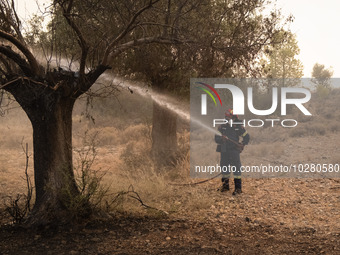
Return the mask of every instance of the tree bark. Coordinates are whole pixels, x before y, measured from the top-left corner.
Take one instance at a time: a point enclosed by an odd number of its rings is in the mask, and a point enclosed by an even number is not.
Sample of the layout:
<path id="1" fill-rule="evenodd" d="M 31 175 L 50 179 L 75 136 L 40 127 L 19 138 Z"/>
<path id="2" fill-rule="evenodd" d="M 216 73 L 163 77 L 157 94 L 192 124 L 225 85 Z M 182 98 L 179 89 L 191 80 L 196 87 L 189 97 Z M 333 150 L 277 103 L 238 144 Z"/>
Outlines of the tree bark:
<path id="1" fill-rule="evenodd" d="M 72 158 L 72 112 L 75 100 L 71 98 L 63 98 L 53 93 L 50 98 L 46 96 L 42 99 L 38 100 L 29 107 L 23 107 L 28 115 L 32 123 L 33 129 L 34 165 L 35 172 L 34 172 L 36 196 L 35 204 L 29 219 L 30 224 L 39 224 L 45 225 L 55 221 L 59 223 L 67 221 L 70 216 L 69 212 L 72 201 L 79 193 L 74 176 Z"/>
<path id="2" fill-rule="evenodd" d="M 110 67 L 107 66 L 99 66 L 87 74 L 84 82 L 80 81 L 73 73 L 62 70 L 58 72 L 50 72 L 42 79 L 35 80 L 29 77 L 12 77 L 9 81 L 3 88 L 12 94 L 30 119 L 33 129 L 34 169 L 34 173 L 36 197 L 35 204 L 27 220 L 28 225 L 39 225 L 60 224 L 72 221 L 76 218 L 87 217 L 92 214 L 91 206 L 88 197 L 84 197 L 78 189 L 73 170 L 72 151 L 72 113 L 75 101 L 81 94 L 88 90 L 91 86 L 102 73 Z"/>
<path id="3" fill-rule="evenodd" d="M 153 104 L 153 113 L 152 136 L 152 153 L 157 162 L 161 165 L 175 164 L 177 149 L 177 115 L 170 110 L 165 107 L 161 106 L 155 102 Z"/>

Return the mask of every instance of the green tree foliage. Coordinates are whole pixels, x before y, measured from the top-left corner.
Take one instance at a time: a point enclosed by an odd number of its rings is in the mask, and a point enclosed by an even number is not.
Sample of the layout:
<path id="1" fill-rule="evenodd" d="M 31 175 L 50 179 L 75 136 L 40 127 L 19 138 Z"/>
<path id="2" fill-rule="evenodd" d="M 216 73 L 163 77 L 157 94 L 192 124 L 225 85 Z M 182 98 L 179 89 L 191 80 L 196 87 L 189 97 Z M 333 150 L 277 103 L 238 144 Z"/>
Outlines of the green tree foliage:
<path id="1" fill-rule="evenodd" d="M 278 35 L 282 29 L 282 18 L 279 10 L 272 10 L 267 16 L 263 15 L 263 11 L 269 2 L 267 1 L 250 0 L 252 1 L 214 1 L 214 5 L 208 12 L 207 18 L 203 20 L 202 29 L 206 32 L 201 39 L 203 43 L 198 49 L 196 54 L 194 60 L 198 62 L 198 72 L 197 76 L 208 77 L 217 77 L 221 76 L 228 77 L 238 76 L 246 77 L 250 75 L 252 76 L 257 72 L 256 61 L 257 58 L 265 46 L 279 43 L 283 40 Z"/>
<path id="2" fill-rule="evenodd" d="M 180 92 L 181 95 L 189 93 L 188 86 L 189 77 L 244 77 L 257 75 L 259 71 L 257 63 L 258 56 L 262 53 L 266 46 L 282 44 L 287 38 L 287 33 L 283 33 L 283 26 L 288 22 L 292 22 L 290 18 L 283 22 L 279 11 L 273 10 L 266 17 L 261 13 L 267 6 L 267 1 L 260 1 L 256 0 L 244 1 L 219 0 L 212 3 L 205 1 L 193 2 L 189 9 L 193 9 L 181 25 L 181 29 L 189 39 L 189 43 L 177 45 L 148 45 L 138 48 L 133 48 L 126 54 L 120 56 L 120 64 L 115 71 L 123 75 L 131 75 L 147 81 L 156 89 Z M 173 13 L 183 8 L 181 1 L 164 1 L 165 8 Z M 174 23 L 177 15 L 166 16 L 167 22 Z"/>
<path id="3" fill-rule="evenodd" d="M 251 75 L 255 68 L 253 64 L 259 53 L 270 43 L 279 43 L 284 38 L 278 36 L 281 30 L 281 17 L 279 12 L 273 10 L 268 16 L 264 16 L 260 13 L 266 5 L 266 1 L 224 1 L 218 0 L 213 3 L 204 2 L 188 1 L 189 5 L 185 6 L 183 1 L 163 1 L 164 8 L 168 14 L 164 17 L 167 23 L 172 24 L 179 22 L 176 13 L 183 8 L 194 9 L 186 17 L 185 22 L 179 23 L 180 31 L 184 31 L 190 40 L 188 43 L 179 45 L 145 45 L 139 48 L 133 48 L 128 53 L 121 56 L 121 64 L 115 70 L 123 75 L 129 75 L 133 74 L 135 78 L 145 80 L 152 86 L 153 90 L 184 96 L 189 96 L 189 81 L 190 77 L 244 76 Z M 160 155 L 161 161 L 165 161 L 166 155 L 170 155 L 175 151 L 176 141 L 176 116 L 154 104 L 153 125 L 153 151 Z M 165 34 L 177 32 L 164 27 L 163 32 Z M 165 149 L 165 153 L 158 153 Z M 158 123 L 163 123 L 162 127 Z"/>
<path id="4" fill-rule="evenodd" d="M 288 31 L 283 31 L 277 36 L 283 38 L 282 43 L 276 44 L 269 46 L 266 50 L 265 57 L 262 61 L 264 75 L 268 78 L 280 79 L 281 84 L 278 85 L 285 86 L 293 86 L 297 84 L 299 80 L 303 75 L 303 66 L 301 62 L 297 57 L 300 52 L 296 38 L 296 35 Z"/>
<path id="5" fill-rule="evenodd" d="M 267 15 L 263 15 L 262 11 L 269 5 L 267 0 L 236 1 L 230 0 L 204 1 L 192 0 L 163 0 L 158 2 L 134 22 L 135 30 L 125 35 L 126 39 L 133 40 L 140 37 L 160 35 L 166 37 L 173 36 L 183 43 L 175 45 L 145 45 L 141 47 L 132 47 L 123 54 L 114 54 L 114 58 L 110 58 L 113 70 L 117 73 L 137 76 L 146 80 L 168 80 L 167 84 L 157 82 L 158 86 L 173 91 L 187 85 L 179 83 L 179 79 L 186 80 L 190 77 L 249 76 L 259 69 L 256 65 L 256 59 L 266 46 L 279 44 L 286 38 L 282 26 L 291 19 L 287 19 L 282 25 L 282 16 L 278 10 L 273 10 Z M 76 1 L 73 8 L 78 11 L 73 21 L 80 24 L 81 31 L 89 46 L 93 46 L 94 50 L 89 50 L 88 62 L 94 64 L 98 63 L 108 40 L 112 37 L 119 35 L 124 27 L 121 25 L 129 22 L 127 18 L 132 13 L 137 11 L 146 1 L 133 2 L 127 1 L 99 1 L 89 0 L 80 2 Z M 61 8 L 56 8 L 54 17 L 49 25 L 50 38 L 55 44 L 54 51 L 60 52 L 69 59 L 79 60 L 79 47 L 76 42 L 77 38 L 63 17 Z M 173 82 L 169 77 L 178 77 Z M 113 63 L 119 61 L 119 66 Z"/>
<path id="6" fill-rule="evenodd" d="M 318 87 L 319 86 L 330 88 L 331 85 L 330 80 L 333 75 L 333 70 L 330 68 L 326 69 L 325 66 L 326 65 L 316 63 L 313 67 L 312 74 L 311 73 L 312 77 L 311 81 Z"/>
<path id="7" fill-rule="evenodd" d="M 331 87 L 331 78 L 333 75 L 333 71 L 331 68 L 325 69 L 325 65 L 316 63 L 313 67 L 312 73 L 312 77 L 311 81 L 315 84 L 316 91 L 319 96 L 323 98 L 329 95 Z"/>

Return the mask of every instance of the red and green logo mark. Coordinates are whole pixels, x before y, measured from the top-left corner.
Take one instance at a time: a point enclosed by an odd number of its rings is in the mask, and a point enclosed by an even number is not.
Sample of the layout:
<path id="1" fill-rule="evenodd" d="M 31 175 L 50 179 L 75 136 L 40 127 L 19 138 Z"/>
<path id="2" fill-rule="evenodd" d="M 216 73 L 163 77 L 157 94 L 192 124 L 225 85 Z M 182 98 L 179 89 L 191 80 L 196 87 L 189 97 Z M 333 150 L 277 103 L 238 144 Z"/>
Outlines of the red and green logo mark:
<path id="1" fill-rule="evenodd" d="M 205 86 L 206 88 L 203 88 L 205 87 L 197 87 L 207 93 L 212 99 L 214 102 L 216 107 L 217 105 L 216 101 L 215 99 L 211 92 L 208 90 L 209 89 L 217 96 L 218 99 L 222 107 L 222 102 L 220 97 L 216 90 L 211 86 L 208 84 L 201 82 L 195 82 L 204 86 Z"/>

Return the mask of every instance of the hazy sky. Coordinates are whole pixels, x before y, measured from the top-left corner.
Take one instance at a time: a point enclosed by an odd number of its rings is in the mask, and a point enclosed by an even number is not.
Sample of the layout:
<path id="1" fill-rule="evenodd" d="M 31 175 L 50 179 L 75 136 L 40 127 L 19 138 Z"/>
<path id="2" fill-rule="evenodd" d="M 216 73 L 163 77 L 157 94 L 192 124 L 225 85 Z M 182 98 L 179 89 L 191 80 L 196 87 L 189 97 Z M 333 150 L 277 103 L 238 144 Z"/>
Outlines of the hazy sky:
<path id="1" fill-rule="evenodd" d="M 283 14 L 286 16 L 291 14 L 296 18 L 291 26 L 292 32 L 297 34 L 298 43 L 301 51 L 298 57 L 302 62 L 304 66 L 304 77 L 310 77 L 313 65 L 317 62 L 328 67 L 332 66 L 334 71 L 334 78 L 340 78 L 340 5 L 340 1 L 336 0 L 277 0 L 277 7 L 282 8 Z M 32 12 L 36 12 L 37 10 L 36 0 L 16 0 L 20 16 L 24 18 L 28 19 Z M 49 3 L 49 0 L 37 0 L 41 3 Z"/>
<path id="2" fill-rule="evenodd" d="M 340 1 L 336 0 L 277 0 L 277 6 L 282 8 L 283 14 L 287 15 L 290 13 L 296 18 L 291 26 L 292 32 L 297 34 L 297 38 L 300 49 L 300 53 L 299 58 L 302 62 L 304 66 L 304 77 L 310 77 L 313 66 L 316 62 L 323 64 L 327 67 L 332 66 L 334 73 L 333 78 L 340 78 Z"/>

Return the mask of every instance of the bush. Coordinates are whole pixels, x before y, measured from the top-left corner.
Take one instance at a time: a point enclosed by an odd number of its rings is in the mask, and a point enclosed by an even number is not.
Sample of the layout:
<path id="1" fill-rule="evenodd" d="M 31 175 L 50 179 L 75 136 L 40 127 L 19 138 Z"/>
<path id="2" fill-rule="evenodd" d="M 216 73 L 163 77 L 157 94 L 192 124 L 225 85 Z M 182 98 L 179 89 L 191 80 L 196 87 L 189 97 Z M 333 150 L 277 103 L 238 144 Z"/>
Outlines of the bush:
<path id="1" fill-rule="evenodd" d="M 316 88 L 316 92 L 319 98 L 323 98 L 328 97 L 328 96 L 330 93 L 330 89 L 324 86 L 320 85 L 319 84 Z"/>
<path id="2" fill-rule="evenodd" d="M 63 204 L 66 208 L 69 214 L 69 219 L 73 220 L 77 220 L 86 218 L 95 212 L 101 211 L 109 190 L 109 186 L 105 186 L 102 182 L 105 173 L 93 169 L 93 166 L 96 160 L 97 153 L 96 144 L 97 134 L 92 136 L 87 133 L 83 139 L 83 147 L 74 150 L 76 153 L 75 157 L 77 163 L 74 167 L 75 171 L 75 177 L 76 183 L 79 193 L 75 195 L 72 188 L 63 190 Z"/>

